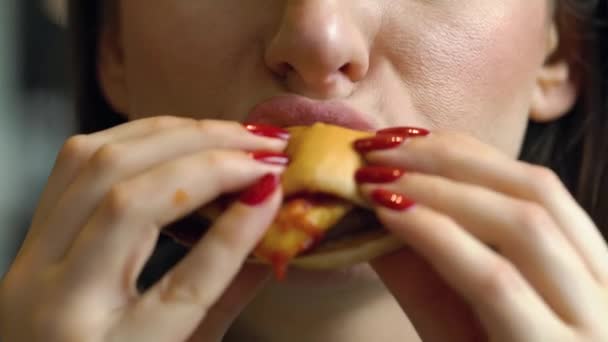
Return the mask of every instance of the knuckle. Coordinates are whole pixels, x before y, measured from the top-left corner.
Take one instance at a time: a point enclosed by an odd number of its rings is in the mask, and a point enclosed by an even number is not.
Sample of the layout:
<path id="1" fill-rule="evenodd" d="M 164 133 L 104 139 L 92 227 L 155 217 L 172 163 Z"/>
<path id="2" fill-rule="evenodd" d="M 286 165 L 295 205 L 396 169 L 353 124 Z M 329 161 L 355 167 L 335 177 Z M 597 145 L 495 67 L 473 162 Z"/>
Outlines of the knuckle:
<path id="1" fill-rule="evenodd" d="M 552 182 L 552 184 L 558 183 L 559 179 L 556 173 L 551 169 L 543 166 L 535 165 L 528 165 L 527 171 L 530 177 L 536 181 L 545 181 Z"/>
<path id="2" fill-rule="evenodd" d="M 211 135 L 220 136 L 221 134 L 226 135 L 230 135 L 238 139 L 239 138 L 238 133 L 242 131 L 242 125 L 236 122 L 228 121 L 224 121 L 209 119 L 205 119 L 203 120 L 196 121 L 196 129 L 200 132 L 205 135 Z"/>
<path id="3" fill-rule="evenodd" d="M 204 158 L 204 163 L 209 167 L 221 169 L 227 168 L 234 160 L 236 152 L 232 153 L 227 151 L 217 150 L 212 150 L 205 153 Z"/>
<path id="4" fill-rule="evenodd" d="M 125 147 L 119 144 L 115 143 L 111 143 L 104 145 L 96 151 L 92 158 L 91 163 L 94 168 L 107 169 L 112 169 L 120 166 L 124 161 L 126 156 Z"/>
<path id="5" fill-rule="evenodd" d="M 152 130 L 161 130 L 170 128 L 174 127 L 179 124 L 192 119 L 185 119 L 167 115 L 163 115 L 161 116 L 157 116 L 147 119 L 149 125 Z"/>
<path id="6" fill-rule="evenodd" d="M 87 158 L 93 146 L 92 139 L 87 135 L 82 134 L 73 136 L 67 139 L 61 149 L 59 155 L 59 160 L 73 159 L 77 159 L 81 160 Z"/>
<path id="7" fill-rule="evenodd" d="M 205 134 L 206 133 L 212 132 L 215 128 L 217 126 L 216 123 L 210 120 L 201 120 L 196 122 L 196 128 L 200 131 Z"/>
<path id="8" fill-rule="evenodd" d="M 182 304 L 190 306 L 196 306 L 205 312 L 213 305 L 213 299 L 208 290 L 199 284 L 185 279 L 167 278 L 160 281 L 159 298 L 160 302 L 169 305 Z"/>
<path id="9" fill-rule="evenodd" d="M 506 297 L 521 285 L 521 281 L 515 267 L 507 261 L 500 259 L 496 260 L 488 268 L 482 276 L 479 285 L 480 294 L 488 301 L 495 301 Z"/>
<path id="10" fill-rule="evenodd" d="M 228 229 L 214 229 L 209 232 L 209 237 L 219 254 L 229 255 L 232 257 L 236 257 L 242 254 L 252 238 L 249 234 L 239 234 L 239 231 L 234 229 L 226 230 Z"/>
<path id="11" fill-rule="evenodd" d="M 127 214 L 132 212 L 135 208 L 136 201 L 132 191 L 129 187 L 124 184 L 116 184 L 111 188 L 106 196 L 104 206 L 104 210 L 106 214 L 110 217 L 121 217 Z"/>
<path id="12" fill-rule="evenodd" d="M 433 146 L 434 151 L 432 152 L 441 160 L 446 161 L 450 161 L 460 158 L 458 157 L 461 153 L 461 149 L 454 142 L 447 139 L 440 139 L 442 138 L 436 140 L 436 142 Z"/>
<path id="13" fill-rule="evenodd" d="M 436 203 L 440 203 L 443 201 L 451 201 L 453 191 L 445 185 L 453 186 L 456 185 L 452 181 L 438 177 L 430 175 L 424 175 L 417 179 L 412 175 L 409 180 L 411 182 L 417 182 L 419 185 L 424 186 L 425 192 L 432 195 L 433 199 Z"/>
<path id="14" fill-rule="evenodd" d="M 527 239 L 539 239 L 547 233 L 548 229 L 551 225 L 552 221 L 546 210 L 539 204 L 527 202 L 519 202 L 515 211 L 516 221 L 520 228 L 524 233 Z"/>
<path id="15" fill-rule="evenodd" d="M 527 173 L 531 188 L 535 193 L 539 194 L 549 194 L 558 189 L 562 188 L 563 184 L 561 180 L 557 174 L 551 169 L 546 167 L 535 165 L 527 165 Z"/>
<path id="16" fill-rule="evenodd" d="M 429 155 L 433 155 L 433 159 L 437 160 L 433 164 L 433 170 L 430 170 L 431 172 L 440 174 L 451 175 L 454 173 L 454 169 L 453 165 L 457 165 L 463 159 L 462 152 L 461 148 L 458 148 L 457 145 L 451 142 L 444 139 L 438 139 L 438 143 L 432 145 Z"/>
<path id="17" fill-rule="evenodd" d="M 263 167 L 260 163 L 253 162 L 251 158 L 249 158 L 245 152 L 237 151 L 225 151 L 223 152 L 218 152 L 214 166 L 218 170 L 216 181 L 220 189 L 228 189 L 233 188 L 236 180 L 242 181 L 244 179 L 249 178 L 256 174 L 259 174 Z"/>

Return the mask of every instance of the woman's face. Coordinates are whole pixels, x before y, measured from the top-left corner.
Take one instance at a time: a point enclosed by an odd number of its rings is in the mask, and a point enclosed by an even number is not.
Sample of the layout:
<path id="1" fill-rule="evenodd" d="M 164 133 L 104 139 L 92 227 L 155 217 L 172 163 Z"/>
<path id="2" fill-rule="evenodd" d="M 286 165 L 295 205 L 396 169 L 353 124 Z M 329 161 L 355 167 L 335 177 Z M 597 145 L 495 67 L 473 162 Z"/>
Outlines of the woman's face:
<path id="1" fill-rule="evenodd" d="M 358 110 L 371 129 L 403 125 L 453 129 L 468 132 L 514 156 L 518 153 L 546 59 L 551 52 L 552 23 L 550 1 L 507 0 L 189 0 L 138 0 L 122 0 L 119 7 L 120 19 L 118 45 L 105 43 L 100 66 L 105 91 L 113 105 L 131 119 L 162 114 L 246 121 L 252 107 L 264 100 L 281 95 L 299 95 L 327 103 L 339 103 Z M 303 118 L 291 118 L 287 121 L 267 119 L 277 124 L 294 124 Z"/>

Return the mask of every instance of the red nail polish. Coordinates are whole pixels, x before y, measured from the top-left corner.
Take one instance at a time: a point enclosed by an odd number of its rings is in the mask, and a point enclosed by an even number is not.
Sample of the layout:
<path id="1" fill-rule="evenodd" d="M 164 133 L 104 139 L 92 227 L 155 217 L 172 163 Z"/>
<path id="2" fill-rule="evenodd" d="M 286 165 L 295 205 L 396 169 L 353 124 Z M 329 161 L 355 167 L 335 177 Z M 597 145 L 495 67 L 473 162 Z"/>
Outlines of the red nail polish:
<path id="1" fill-rule="evenodd" d="M 404 211 L 414 206 L 416 203 L 409 199 L 404 196 L 387 190 L 381 189 L 377 189 L 372 192 L 372 199 L 378 204 L 387 208 L 398 211 Z"/>
<path id="2" fill-rule="evenodd" d="M 244 127 L 250 132 L 256 135 L 284 140 L 288 140 L 291 134 L 286 130 L 282 128 L 276 127 L 271 125 L 257 124 L 244 124 Z"/>
<path id="3" fill-rule="evenodd" d="M 397 147 L 403 143 L 407 139 L 401 135 L 381 134 L 373 137 L 361 139 L 354 142 L 354 148 L 358 151 L 362 153 L 370 152 L 376 150 L 383 150 Z"/>
<path id="4" fill-rule="evenodd" d="M 248 153 L 252 158 L 263 163 L 274 165 L 286 166 L 289 162 L 289 158 L 286 154 L 278 152 L 268 151 L 256 151 Z"/>
<path id="5" fill-rule="evenodd" d="M 355 174 L 355 178 L 358 183 L 388 183 L 393 182 L 400 178 L 404 174 L 404 170 L 397 168 L 382 166 L 366 166 L 359 169 Z"/>
<path id="6" fill-rule="evenodd" d="M 257 183 L 252 186 L 241 195 L 239 199 L 241 203 L 251 206 L 256 206 L 261 204 L 265 201 L 274 193 L 278 186 L 279 182 L 279 176 L 275 174 L 270 174 L 270 173 L 263 176 Z"/>
<path id="7" fill-rule="evenodd" d="M 393 127 L 391 128 L 387 128 L 379 131 L 375 134 L 387 134 L 398 135 L 404 137 L 421 137 L 429 135 L 431 133 L 427 130 L 422 128 L 408 127 Z"/>

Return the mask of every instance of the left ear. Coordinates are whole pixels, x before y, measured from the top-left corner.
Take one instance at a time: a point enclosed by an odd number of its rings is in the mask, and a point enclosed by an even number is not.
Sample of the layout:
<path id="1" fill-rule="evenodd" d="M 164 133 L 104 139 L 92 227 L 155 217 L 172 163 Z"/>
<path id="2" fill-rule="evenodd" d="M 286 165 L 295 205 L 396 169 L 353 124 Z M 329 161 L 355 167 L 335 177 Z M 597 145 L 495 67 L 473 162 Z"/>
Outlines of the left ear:
<path id="1" fill-rule="evenodd" d="M 129 91 L 127 80 L 126 66 L 122 44 L 120 40 L 120 34 L 115 27 L 107 27 L 103 27 L 100 35 L 98 53 L 97 74 L 102 92 L 106 100 L 116 112 L 123 114 L 128 113 L 129 101 Z"/>
<path id="2" fill-rule="evenodd" d="M 530 120 L 537 122 L 549 122 L 558 119 L 567 113 L 574 105 L 576 101 L 578 93 L 577 87 L 571 77 L 570 65 L 564 59 L 549 59 L 539 70 L 534 88 L 530 113 Z M 552 24 L 549 40 L 549 57 L 555 52 L 559 44 L 559 37 L 556 25 Z"/>

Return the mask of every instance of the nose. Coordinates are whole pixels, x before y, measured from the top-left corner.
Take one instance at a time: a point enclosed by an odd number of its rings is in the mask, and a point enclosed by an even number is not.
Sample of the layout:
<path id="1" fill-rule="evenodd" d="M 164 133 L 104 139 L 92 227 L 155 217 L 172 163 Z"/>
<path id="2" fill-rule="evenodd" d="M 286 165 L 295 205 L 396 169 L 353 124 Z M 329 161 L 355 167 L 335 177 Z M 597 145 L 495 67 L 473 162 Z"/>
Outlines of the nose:
<path id="1" fill-rule="evenodd" d="M 268 43 L 265 53 L 265 61 L 270 69 L 285 80 L 286 86 L 292 91 L 316 98 L 327 98 L 346 97 L 352 92 L 355 84 L 366 76 L 369 66 L 369 46 L 362 27 L 356 23 L 356 14 L 350 1 L 326 0 L 287 0 L 278 26 Z"/>

